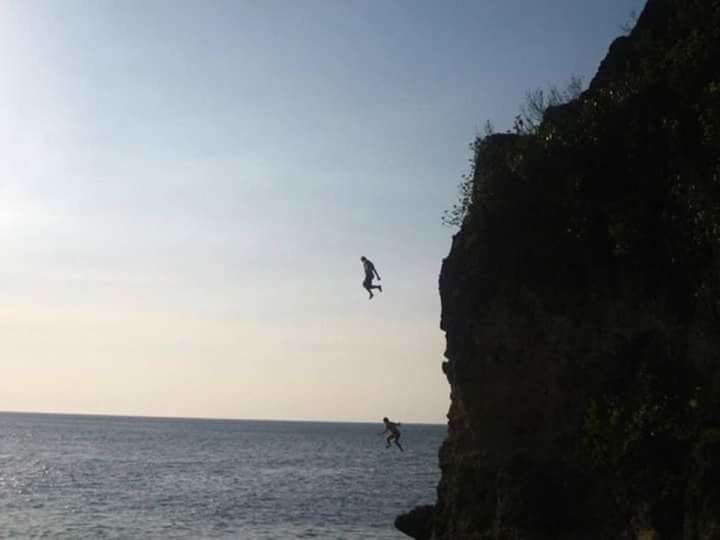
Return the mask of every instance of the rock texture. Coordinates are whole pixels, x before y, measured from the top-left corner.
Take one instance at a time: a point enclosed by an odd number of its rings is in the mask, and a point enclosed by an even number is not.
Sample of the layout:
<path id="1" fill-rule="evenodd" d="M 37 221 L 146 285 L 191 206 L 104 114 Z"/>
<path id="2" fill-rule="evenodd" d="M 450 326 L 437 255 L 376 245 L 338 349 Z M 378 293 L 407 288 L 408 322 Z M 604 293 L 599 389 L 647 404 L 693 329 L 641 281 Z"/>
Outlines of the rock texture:
<path id="1" fill-rule="evenodd" d="M 448 437 L 440 452 L 441 479 L 435 509 L 426 509 L 407 531 L 416 539 L 452 540 L 519 539 L 720 539 L 720 0 L 649 0 L 631 34 L 614 42 L 587 92 L 571 103 L 548 110 L 540 128 L 533 134 L 492 135 L 477 141 L 471 204 L 441 271 L 442 327 L 448 338 L 444 371 L 452 387 Z"/>

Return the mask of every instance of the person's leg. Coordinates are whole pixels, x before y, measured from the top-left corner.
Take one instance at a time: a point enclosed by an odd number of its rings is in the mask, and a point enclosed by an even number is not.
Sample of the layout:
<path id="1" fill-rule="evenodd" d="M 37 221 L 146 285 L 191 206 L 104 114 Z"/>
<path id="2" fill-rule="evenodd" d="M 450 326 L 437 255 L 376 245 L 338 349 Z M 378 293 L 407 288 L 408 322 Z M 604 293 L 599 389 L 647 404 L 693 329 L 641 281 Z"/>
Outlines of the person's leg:
<path id="1" fill-rule="evenodd" d="M 372 287 L 370 282 L 366 279 L 362 284 L 363 288 L 364 288 L 368 291 L 370 300 L 372 297 L 373 299 Z"/>
<path id="2" fill-rule="evenodd" d="M 404 452 L 403 448 L 402 447 L 399 442 L 400 435 L 397 435 L 394 440 L 395 444 L 400 450 L 400 451 Z"/>
<path id="3" fill-rule="evenodd" d="M 393 436 L 394 435 L 390 434 L 386 437 L 386 448 L 390 448 L 391 446 L 391 442 L 393 438 Z"/>

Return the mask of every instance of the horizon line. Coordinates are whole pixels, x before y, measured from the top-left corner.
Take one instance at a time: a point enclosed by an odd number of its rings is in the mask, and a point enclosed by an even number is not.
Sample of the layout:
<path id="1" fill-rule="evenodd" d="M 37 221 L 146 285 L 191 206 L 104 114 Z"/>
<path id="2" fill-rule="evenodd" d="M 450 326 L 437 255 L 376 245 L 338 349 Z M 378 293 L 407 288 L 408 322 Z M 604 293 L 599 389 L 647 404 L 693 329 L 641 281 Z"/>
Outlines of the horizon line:
<path id="1" fill-rule="evenodd" d="M 151 415 L 124 413 L 100 413 L 78 412 L 42 411 L 8 410 L 0 410 L 0 414 L 33 415 L 62 416 L 74 416 L 108 418 L 123 418 L 157 420 L 188 420 L 254 422 L 314 423 L 357 424 L 381 424 L 382 420 L 375 421 L 359 420 L 320 420 L 298 419 L 260 418 L 241 418 L 190 416 L 173 416 Z M 447 426 L 447 423 L 408 421 L 410 422 L 400 422 L 404 425 Z"/>

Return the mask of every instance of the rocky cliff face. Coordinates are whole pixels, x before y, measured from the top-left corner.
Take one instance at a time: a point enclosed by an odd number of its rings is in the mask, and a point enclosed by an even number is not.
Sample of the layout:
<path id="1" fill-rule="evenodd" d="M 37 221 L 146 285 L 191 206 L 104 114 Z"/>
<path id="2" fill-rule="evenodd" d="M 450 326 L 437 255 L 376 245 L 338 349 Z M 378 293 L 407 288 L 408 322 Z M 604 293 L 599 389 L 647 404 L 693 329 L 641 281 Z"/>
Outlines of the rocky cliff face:
<path id="1" fill-rule="evenodd" d="M 579 99 L 548 111 L 535 134 L 493 135 L 477 141 L 471 203 L 440 274 L 443 328 L 448 339 L 443 369 L 452 387 L 448 437 L 440 452 L 441 479 L 436 505 L 399 518 L 396 525 L 419 539 L 465 539 L 720 538 L 720 0 L 649 0 L 632 33 L 614 42 L 590 87 Z"/>

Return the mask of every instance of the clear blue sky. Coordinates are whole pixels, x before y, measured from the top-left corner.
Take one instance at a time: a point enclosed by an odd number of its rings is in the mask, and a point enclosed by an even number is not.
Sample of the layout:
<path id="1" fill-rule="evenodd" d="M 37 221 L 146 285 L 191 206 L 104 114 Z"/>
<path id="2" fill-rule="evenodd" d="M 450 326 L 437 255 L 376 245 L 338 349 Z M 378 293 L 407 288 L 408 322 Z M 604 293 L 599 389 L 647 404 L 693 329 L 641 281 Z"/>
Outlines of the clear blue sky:
<path id="1" fill-rule="evenodd" d="M 252 418 L 375 420 L 387 416 L 405 421 L 444 422 L 450 390 L 440 368 L 445 341 L 439 325 L 438 272 L 454 231 L 441 225 L 442 212 L 456 201 L 456 187 L 468 164 L 468 145 L 488 119 L 500 130 L 509 128 L 527 89 L 566 82 L 574 74 L 589 80 L 632 10 L 643 7 L 638 0 L 320 1 L 5 1 L 0 6 L 0 291 L 0 409 Z M 376 262 L 386 291 L 370 303 L 362 289 L 361 254 Z"/>

